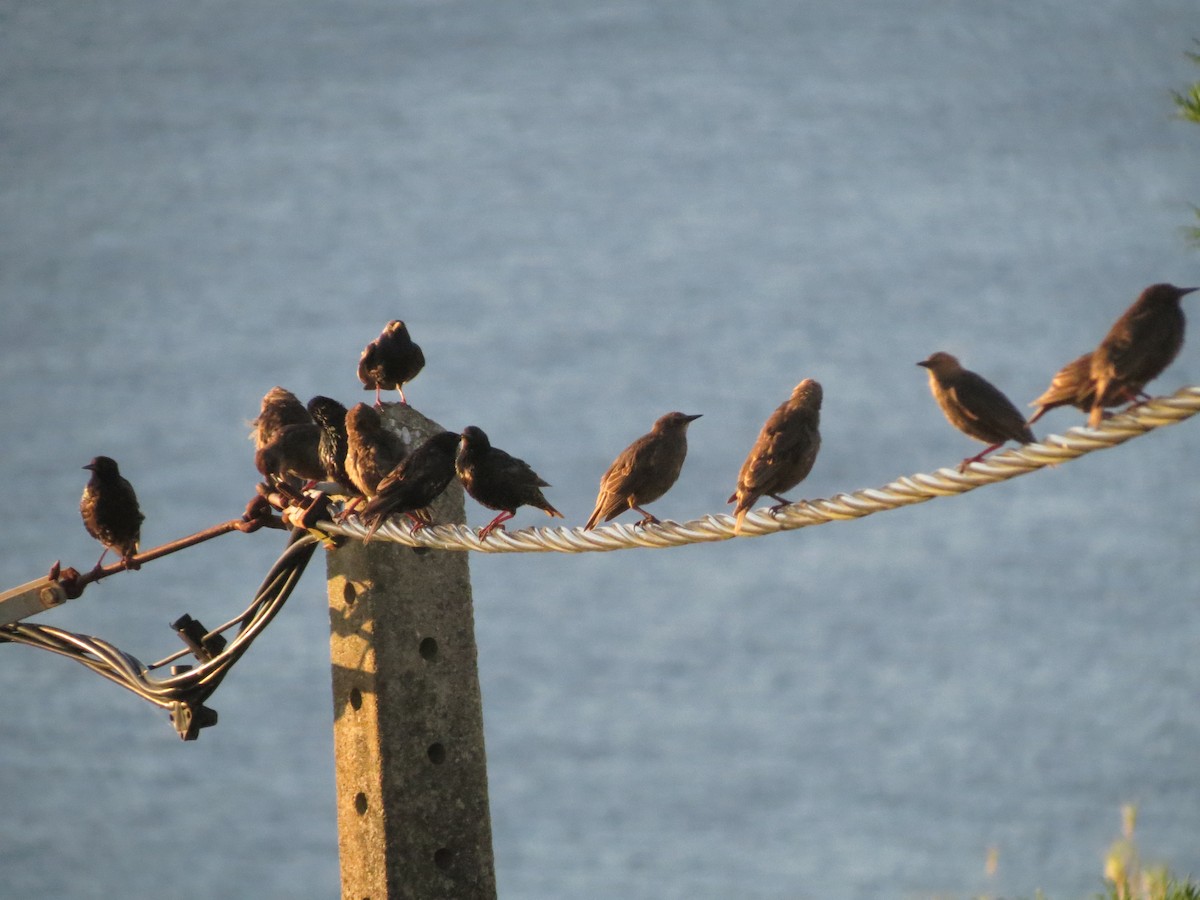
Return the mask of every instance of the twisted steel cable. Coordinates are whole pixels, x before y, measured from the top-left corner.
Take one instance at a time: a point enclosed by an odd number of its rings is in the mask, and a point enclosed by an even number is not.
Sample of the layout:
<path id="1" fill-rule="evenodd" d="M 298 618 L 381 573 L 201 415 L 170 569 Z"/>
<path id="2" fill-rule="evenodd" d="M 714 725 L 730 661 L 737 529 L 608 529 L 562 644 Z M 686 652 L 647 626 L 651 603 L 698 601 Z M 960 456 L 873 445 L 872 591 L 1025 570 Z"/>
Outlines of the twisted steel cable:
<path id="1" fill-rule="evenodd" d="M 1178 423 L 1200 412 L 1200 386 L 1187 386 L 1169 396 L 1155 398 L 1106 419 L 1097 429 L 1076 426 L 1063 435 L 1049 435 L 1044 441 L 1010 449 L 973 464 L 964 473 L 948 468 L 901 477 L 886 485 L 828 498 L 801 501 L 773 511 L 765 507 L 749 513 L 745 520 L 740 537 L 755 537 L 836 521 L 853 519 L 942 497 L 961 494 L 1118 445 L 1156 429 Z M 660 548 L 734 539 L 734 517 L 726 514 L 712 514 L 682 523 L 667 520 L 657 525 L 638 526 L 618 523 L 587 532 L 580 527 L 527 528 L 512 532 L 495 531 L 484 541 L 467 525 L 442 525 L 413 531 L 406 521 L 395 519 L 385 522 L 372 537 L 415 547 L 491 553 L 602 552 L 638 548 Z M 355 518 L 339 523 L 321 521 L 317 527 L 326 533 L 364 540 L 368 529 Z"/>

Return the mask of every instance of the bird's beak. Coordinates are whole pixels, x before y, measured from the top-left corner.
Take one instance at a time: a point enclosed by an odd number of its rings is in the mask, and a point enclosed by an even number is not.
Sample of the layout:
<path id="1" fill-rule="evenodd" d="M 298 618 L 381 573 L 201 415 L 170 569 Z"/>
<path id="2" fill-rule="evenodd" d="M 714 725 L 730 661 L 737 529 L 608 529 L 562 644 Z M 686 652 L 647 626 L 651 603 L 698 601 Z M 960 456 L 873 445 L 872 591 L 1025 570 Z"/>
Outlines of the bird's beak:
<path id="1" fill-rule="evenodd" d="M 1200 289 L 1200 287 L 1192 287 L 1190 288 L 1181 289 L 1180 294 L 1182 296 L 1195 292 Z"/>
<path id="2" fill-rule="evenodd" d="M 695 414 L 691 415 L 685 416 L 685 421 L 690 422 L 699 418 L 704 414 Z"/>
<path id="3" fill-rule="evenodd" d="M 925 360 L 915 364 L 921 367 L 929 368 L 929 360 Z"/>
<path id="4" fill-rule="evenodd" d="M 94 472 L 94 465 L 90 464 L 88 464 L 80 468 L 87 470 L 93 470 Z"/>

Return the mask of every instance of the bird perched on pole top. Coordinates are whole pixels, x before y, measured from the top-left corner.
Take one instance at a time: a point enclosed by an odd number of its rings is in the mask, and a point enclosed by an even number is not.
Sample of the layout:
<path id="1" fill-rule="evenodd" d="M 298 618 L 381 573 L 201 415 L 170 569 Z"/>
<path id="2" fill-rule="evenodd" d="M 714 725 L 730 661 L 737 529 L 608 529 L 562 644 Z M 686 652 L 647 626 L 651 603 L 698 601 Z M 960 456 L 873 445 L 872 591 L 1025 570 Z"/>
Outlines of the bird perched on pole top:
<path id="1" fill-rule="evenodd" d="M 516 509 L 523 505 L 530 505 L 543 510 L 551 517 L 563 517 L 545 498 L 540 488 L 551 486 L 534 472 L 526 462 L 492 446 L 486 434 L 477 426 L 468 426 L 462 433 L 456 460 L 456 472 L 468 494 L 485 507 L 499 511 L 498 515 L 479 532 L 480 540 L 485 539 L 496 528 L 503 530 L 503 523 L 514 517 Z"/>
<path id="2" fill-rule="evenodd" d="M 650 432 L 638 438 L 619 454 L 602 477 L 595 507 L 584 528 L 591 529 L 602 519 L 607 521 L 632 508 L 643 515 L 638 525 L 658 524 L 659 520 L 641 507 L 662 497 L 678 480 L 687 452 L 686 428 L 702 414 L 689 415 L 678 411 L 668 413 L 657 419 Z"/>
<path id="3" fill-rule="evenodd" d="M 1149 286 L 1113 325 L 1091 356 L 1089 373 L 1095 388 L 1088 425 L 1094 428 L 1099 424 L 1106 406 L 1112 406 L 1136 397 L 1147 383 L 1162 373 L 1178 354 L 1184 342 L 1185 317 L 1180 304 L 1182 298 L 1198 288 L 1180 288 L 1170 284 L 1161 283 Z"/>
<path id="4" fill-rule="evenodd" d="M 765 422 L 740 471 L 736 489 L 726 502 L 735 502 L 735 534 L 740 533 L 747 511 L 765 494 L 778 502 L 770 511 L 777 510 L 791 502 L 780 495 L 803 481 L 811 471 L 820 448 L 819 422 L 823 391 L 819 383 L 811 379 L 805 379 L 795 386 L 789 399 L 779 406 Z"/>
<path id="5" fill-rule="evenodd" d="M 80 511 L 86 529 L 91 536 L 102 543 L 104 549 L 94 568 L 99 569 L 109 549 L 119 553 L 126 568 L 135 569 L 139 567 L 133 558 L 139 550 L 141 524 L 144 520 L 132 484 L 119 473 L 118 463 L 106 456 L 98 456 L 82 468 L 93 472 L 81 496 Z"/>
<path id="6" fill-rule="evenodd" d="M 432 436 L 415 449 L 378 482 L 375 497 L 361 510 L 362 521 L 369 526 L 368 540 L 388 517 L 399 514 L 407 515 L 414 522 L 413 531 L 418 530 L 428 524 L 428 517 L 422 518 L 420 513 L 442 494 L 455 476 L 455 462 L 460 436 L 454 432 L 444 431 Z"/>
<path id="7" fill-rule="evenodd" d="M 979 461 L 1011 439 L 1024 444 L 1034 442 L 1035 438 L 1020 412 L 1002 392 L 981 376 L 964 368 L 952 354 L 938 351 L 916 365 L 928 369 L 931 392 L 950 423 L 967 435 L 990 446 L 975 456 L 964 459 L 959 466 L 959 472 L 964 471 L 969 464 Z"/>
<path id="8" fill-rule="evenodd" d="M 347 439 L 347 450 L 345 460 L 346 473 L 354 487 L 366 498 L 374 498 L 380 480 L 390 473 L 405 457 L 405 447 L 399 436 L 385 426 L 381 417 L 375 408 L 365 403 L 357 403 L 347 412 L 345 420 Z"/>
<path id="9" fill-rule="evenodd" d="M 397 389 L 402 403 L 408 405 L 403 390 L 404 384 L 414 379 L 424 366 L 425 358 L 419 345 L 412 341 L 405 323 L 400 320 L 391 320 L 378 337 L 364 348 L 358 366 L 358 377 L 366 390 L 374 389 L 376 393 L 376 406 L 381 405 L 381 389 Z"/>

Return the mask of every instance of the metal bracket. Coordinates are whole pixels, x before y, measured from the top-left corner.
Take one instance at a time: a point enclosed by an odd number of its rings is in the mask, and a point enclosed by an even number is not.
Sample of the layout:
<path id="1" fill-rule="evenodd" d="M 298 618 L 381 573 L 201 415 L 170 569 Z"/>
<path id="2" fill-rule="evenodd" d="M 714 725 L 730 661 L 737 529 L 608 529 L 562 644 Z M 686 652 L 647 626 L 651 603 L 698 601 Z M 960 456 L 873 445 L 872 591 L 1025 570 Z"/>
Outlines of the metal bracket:
<path id="1" fill-rule="evenodd" d="M 44 577 L 0 593 L 0 625 L 8 625 L 62 604 L 69 599 L 66 589 L 58 582 Z"/>

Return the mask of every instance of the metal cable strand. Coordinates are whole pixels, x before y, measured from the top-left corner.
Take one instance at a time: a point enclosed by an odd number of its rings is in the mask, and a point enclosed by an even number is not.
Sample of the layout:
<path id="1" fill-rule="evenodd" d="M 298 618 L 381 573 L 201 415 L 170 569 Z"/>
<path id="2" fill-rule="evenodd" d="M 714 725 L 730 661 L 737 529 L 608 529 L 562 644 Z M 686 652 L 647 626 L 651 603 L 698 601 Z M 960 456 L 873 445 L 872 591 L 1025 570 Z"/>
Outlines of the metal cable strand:
<path id="1" fill-rule="evenodd" d="M 136 658 L 102 639 L 93 636 L 77 634 L 51 626 L 18 623 L 0 628 L 0 642 L 7 641 L 47 650 L 72 659 L 156 705 L 169 709 L 175 701 L 203 702 L 282 607 L 300 578 L 317 545 L 316 538 L 299 531 L 267 575 L 248 608 L 228 625 L 242 624 L 237 634 L 220 653 L 185 672 L 163 678 L 149 677 L 149 672 L 166 661 L 147 666 Z M 187 655 L 186 651 L 174 654 L 171 658 Z"/>
<path id="2" fill-rule="evenodd" d="M 766 506 L 747 514 L 740 537 L 753 537 L 841 520 L 853 519 L 945 496 L 953 496 L 1078 458 L 1094 451 L 1111 448 L 1160 427 L 1176 424 L 1200 412 L 1200 386 L 1187 386 L 1170 396 L 1151 399 L 1103 421 L 1098 429 L 1072 428 L 1064 435 L 1050 435 L 1043 441 L 997 453 L 959 473 L 951 467 L 902 477 L 886 485 L 823 499 L 799 501 L 772 513 Z M 444 525 L 413 531 L 407 522 L 398 518 L 385 522 L 372 538 L 416 547 L 492 553 L 562 552 L 566 553 L 599 552 L 638 548 L 659 548 L 733 539 L 735 520 L 728 514 L 712 514 L 683 523 L 669 521 L 643 527 L 618 523 L 588 532 L 579 527 L 528 528 L 512 532 L 496 530 L 483 542 L 468 525 Z M 362 540 L 368 529 L 355 518 L 339 523 L 323 521 L 317 526 L 324 532 Z"/>

